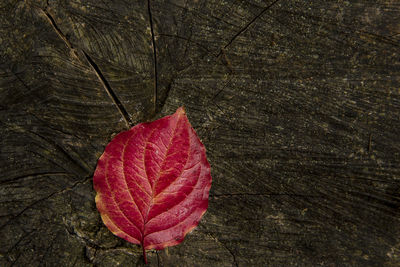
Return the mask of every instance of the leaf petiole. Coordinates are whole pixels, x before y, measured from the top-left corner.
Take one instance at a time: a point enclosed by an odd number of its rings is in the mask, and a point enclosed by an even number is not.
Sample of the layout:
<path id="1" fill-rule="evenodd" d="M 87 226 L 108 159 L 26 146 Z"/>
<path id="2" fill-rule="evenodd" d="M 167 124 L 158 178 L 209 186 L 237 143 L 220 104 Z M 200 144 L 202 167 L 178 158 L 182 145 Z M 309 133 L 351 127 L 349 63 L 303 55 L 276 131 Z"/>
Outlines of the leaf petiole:
<path id="1" fill-rule="evenodd" d="M 142 244 L 143 256 L 145 264 L 149 263 L 147 261 L 146 252 L 144 247 Z"/>

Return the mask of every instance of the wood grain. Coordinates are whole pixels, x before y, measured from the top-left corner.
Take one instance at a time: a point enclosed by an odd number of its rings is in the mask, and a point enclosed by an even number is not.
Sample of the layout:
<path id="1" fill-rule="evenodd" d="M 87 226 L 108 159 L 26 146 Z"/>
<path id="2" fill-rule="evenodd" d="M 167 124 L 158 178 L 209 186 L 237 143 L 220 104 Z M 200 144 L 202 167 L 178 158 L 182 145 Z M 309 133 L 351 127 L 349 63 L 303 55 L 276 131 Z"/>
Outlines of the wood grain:
<path id="1" fill-rule="evenodd" d="M 102 224 L 94 203 L 92 176 L 98 158 L 113 135 L 137 123 L 173 113 L 178 106 L 184 105 L 190 120 L 206 147 L 213 178 L 209 208 L 199 226 L 178 246 L 148 254 L 149 266 L 396 266 L 400 264 L 400 18 L 400 6 L 394 1 L 225 1 L 221 0 L 203 1 L 125 1 L 65 0 L 31 1 L 5 0 L 0 5 L 0 204 L 0 266 L 116 266 L 142 266 L 141 249 L 114 236 Z"/>

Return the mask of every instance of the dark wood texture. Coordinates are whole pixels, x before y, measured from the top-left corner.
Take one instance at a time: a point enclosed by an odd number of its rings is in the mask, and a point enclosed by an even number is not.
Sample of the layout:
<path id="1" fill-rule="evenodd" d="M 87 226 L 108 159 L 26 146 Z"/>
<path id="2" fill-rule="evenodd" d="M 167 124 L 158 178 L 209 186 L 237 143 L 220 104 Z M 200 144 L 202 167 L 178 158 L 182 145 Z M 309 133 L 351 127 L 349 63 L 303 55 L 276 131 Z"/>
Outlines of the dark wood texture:
<path id="1" fill-rule="evenodd" d="M 155 0 L 143 1 L 61 0 L 33 1 L 1 0 L 0 9 L 0 266 L 143 266 L 140 248 L 113 236 L 102 223 L 95 206 L 91 179 L 99 156 L 113 135 L 137 123 L 172 113 L 183 104 L 192 123 L 205 145 L 212 168 L 213 182 L 208 211 L 198 227 L 179 245 L 163 251 L 148 252 L 149 266 L 400 266 L 400 3 L 394 0 L 370 1 L 302 1 Z"/>

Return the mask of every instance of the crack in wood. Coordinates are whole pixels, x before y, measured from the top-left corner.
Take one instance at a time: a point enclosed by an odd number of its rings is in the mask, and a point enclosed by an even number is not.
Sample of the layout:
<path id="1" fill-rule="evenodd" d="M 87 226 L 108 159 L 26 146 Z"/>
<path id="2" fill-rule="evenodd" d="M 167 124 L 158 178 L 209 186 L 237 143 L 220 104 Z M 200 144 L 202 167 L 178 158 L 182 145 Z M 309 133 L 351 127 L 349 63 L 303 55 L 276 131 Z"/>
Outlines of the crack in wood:
<path id="1" fill-rule="evenodd" d="M 369 134 L 368 149 L 368 153 L 371 153 L 372 149 L 372 133 Z"/>
<path id="2" fill-rule="evenodd" d="M 275 196 L 285 196 L 294 197 L 313 198 L 317 198 L 322 196 L 314 195 L 295 194 L 291 193 L 227 193 L 225 194 L 218 194 L 210 195 L 211 198 L 224 197 L 232 197 L 237 196 L 241 197 L 254 196 L 268 197 Z"/>
<path id="3" fill-rule="evenodd" d="M 122 103 L 119 99 L 116 94 L 96 63 L 94 61 L 83 49 L 77 50 L 71 43 L 65 35 L 57 25 L 53 17 L 48 11 L 43 9 L 39 9 L 44 15 L 47 19 L 52 27 L 59 37 L 63 40 L 66 45 L 72 52 L 75 58 L 82 62 L 81 58 L 78 52 L 83 54 L 87 62 L 103 86 L 105 90 L 113 102 L 116 106 L 123 118 L 127 127 L 130 128 L 133 124 L 129 114 Z"/>
<path id="4" fill-rule="evenodd" d="M 297 11 L 295 12 L 287 10 L 282 10 L 282 12 L 288 14 L 292 16 L 300 16 L 308 19 L 308 23 L 315 25 L 316 27 L 320 27 L 323 25 L 317 23 L 324 23 L 327 25 L 337 27 L 336 31 L 344 35 L 350 34 L 350 36 L 355 35 L 362 39 L 368 39 L 380 41 L 380 42 L 392 45 L 396 47 L 400 46 L 397 40 L 393 40 L 392 37 L 395 35 L 389 35 L 387 36 L 378 34 L 371 32 L 365 30 L 357 29 L 351 26 L 343 25 L 333 21 L 325 21 L 321 19 L 321 17 L 311 15 L 305 12 Z M 299 23 L 294 23 L 301 26 L 303 25 Z M 277 19 L 276 16 L 272 18 Z"/>
<path id="5" fill-rule="evenodd" d="M 33 202 L 24 208 L 19 212 L 15 215 L 13 216 L 2 225 L 0 226 L 0 230 L 1 230 L 6 226 L 12 222 L 27 211 L 28 210 L 32 208 L 39 203 L 41 203 L 41 202 L 49 199 L 56 195 L 62 194 L 68 191 L 72 190 L 77 186 L 81 184 L 83 184 L 92 179 L 92 176 L 88 176 L 81 180 L 76 182 L 72 185 L 68 187 L 52 193 L 44 197 Z"/>
<path id="6" fill-rule="evenodd" d="M 164 106 L 169 96 L 172 86 L 172 81 L 167 85 L 166 90 L 163 97 L 162 98 L 161 100 L 160 98 L 160 107 L 158 111 L 157 109 L 157 112 Z"/>
<path id="7" fill-rule="evenodd" d="M 205 46 L 200 43 L 193 41 L 189 38 L 187 38 L 183 36 L 173 34 L 161 33 L 160 33 L 156 36 L 163 37 L 167 37 L 174 38 L 186 41 L 189 44 L 194 44 L 196 46 L 209 53 L 213 52 Z"/>
<path id="8" fill-rule="evenodd" d="M 17 248 L 21 242 L 28 238 L 29 237 L 34 233 L 37 232 L 34 230 L 30 230 L 32 231 L 24 232 L 24 233 L 18 240 L 15 244 L 10 247 L 5 253 L 6 254 L 0 254 L 1 256 L 5 256 L 6 257 L 10 260 L 9 256 L 13 250 Z"/>
<path id="9" fill-rule="evenodd" d="M 235 39 L 245 31 L 260 17 L 267 11 L 276 4 L 276 3 L 281 0 L 275 0 L 267 6 L 257 15 L 241 29 L 237 32 L 225 46 L 221 49 L 217 55 L 218 58 L 221 54 L 222 54 L 224 49 L 225 49 L 230 45 L 232 44 Z"/>
<path id="10" fill-rule="evenodd" d="M 75 137 L 76 139 L 81 140 L 89 140 L 90 138 L 90 137 L 86 135 L 82 136 L 78 136 L 78 135 L 72 132 L 65 131 L 61 128 L 58 128 L 54 127 L 50 124 L 49 123 L 46 127 L 62 134 L 62 135 Z M 33 117 L 37 120 L 43 123 L 43 125 L 45 125 L 49 122 L 45 120 L 41 118 L 40 118 L 36 115 L 28 110 L 26 113 L 27 114 Z M 91 146 L 92 148 L 97 149 L 91 142 L 87 142 L 87 144 Z M 80 133 L 81 135 L 83 134 L 81 133 Z"/>
<path id="11" fill-rule="evenodd" d="M 158 251 L 156 251 L 157 261 L 157 266 L 160 267 L 160 259 Z"/>
<path id="12" fill-rule="evenodd" d="M 91 172 L 91 167 L 82 159 L 78 153 L 73 153 L 69 152 L 62 146 L 50 138 L 47 138 L 43 135 L 37 132 L 36 132 L 29 130 L 22 129 L 27 133 L 35 136 L 54 147 L 54 148 L 71 161 L 74 165 L 78 166 L 81 170 L 87 173 Z M 75 154 L 76 155 L 71 155 L 71 154 Z"/>
<path id="13" fill-rule="evenodd" d="M 24 175 L 18 176 L 13 177 L 8 179 L 2 180 L 0 181 L 0 185 L 4 185 L 5 184 L 19 182 L 17 181 L 28 179 L 34 179 L 38 177 L 44 176 L 63 175 L 61 176 L 69 175 L 68 173 L 64 172 L 44 172 L 40 173 L 32 173 Z"/>
<path id="14" fill-rule="evenodd" d="M 129 114 L 111 87 L 107 80 L 102 73 L 99 67 L 98 66 L 88 54 L 83 50 L 82 51 L 82 52 L 98 78 L 101 82 L 104 88 L 112 100 L 113 102 L 117 107 L 119 111 L 124 119 L 126 124 L 129 128 L 133 126 L 132 120 L 130 118 Z"/>
<path id="15" fill-rule="evenodd" d="M 157 104 L 158 84 L 158 78 L 157 59 L 157 54 L 155 41 L 155 37 L 153 24 L 153 20 L 151 6 L 151 0 L 149 0 L 147 1 L 148 7 L 148 12 L 150 28 L 151 32 L 152 44 L 153 49 L 154 69 L 154 95 L 153 99 L 154 105 L 154 115 L 156 114 L 157 110 Z"/>
<path id="16" fill-rule="evenodd" d="M 238 267 L 239 266 L 235 255 L 226 245 L 215 237 L 211 233 L 207 233 L 207 235 L 209 235 L 213 240 L 221 245 L 227 250 L 232 257 L 233 258 L 233 262 L 234 266 Z"/>
<path id="17" fill-rule="evenodd" d="M 64 222 L 65 228 L 68 234 L 75 237 L 77 239 L 83 244 L 87 247 L 90 247 L 96 250 L 102 248 L 104 248 L 97 244 L 96 243 L 96 242 L 84 235 L 79 231 L 78 231 L 74 225 L 68 225 L 68 224 L 64 218 Z"/>
<path id="18" fill-rule="evenodd" d="M 42 9 L 39 9 L 45 16 L 48 20 L 52 27 L 60 38 L 61 38 L 69 49 L 71 49 L 75 56 L 79 59 L 79 58 L 77 55 L 75 50 L 72 45 L 60 29 L 57 25 L 54 19 L 50 13 L 46 10 Z"/>

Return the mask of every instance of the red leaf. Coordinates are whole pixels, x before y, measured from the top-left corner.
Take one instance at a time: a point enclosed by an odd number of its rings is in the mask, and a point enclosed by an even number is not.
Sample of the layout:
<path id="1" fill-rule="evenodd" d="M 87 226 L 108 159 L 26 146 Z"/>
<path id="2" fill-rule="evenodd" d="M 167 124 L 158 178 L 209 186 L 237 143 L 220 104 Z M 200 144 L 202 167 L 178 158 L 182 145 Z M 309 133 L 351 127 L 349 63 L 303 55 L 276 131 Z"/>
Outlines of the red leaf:
<path id="1" fill-rule="evenodd" d="M 96 192 L 96 204 L 104 223 L 112 233 L 128 241 L 142 246 L 145 262 L 147 262 L 145 249 L 160 249 L 178 244 L 183 241 L 185 235 L 196 227 L 208 206 L 208 198 L 211 182 L 210 166 L 206 158 L 205 149 L 188 120 L 182 106 L 174 114 L 149 123 L 141 123 L 128 130 L 119 134 L 108 144 L 98 162 L 93 181 Z"/>

